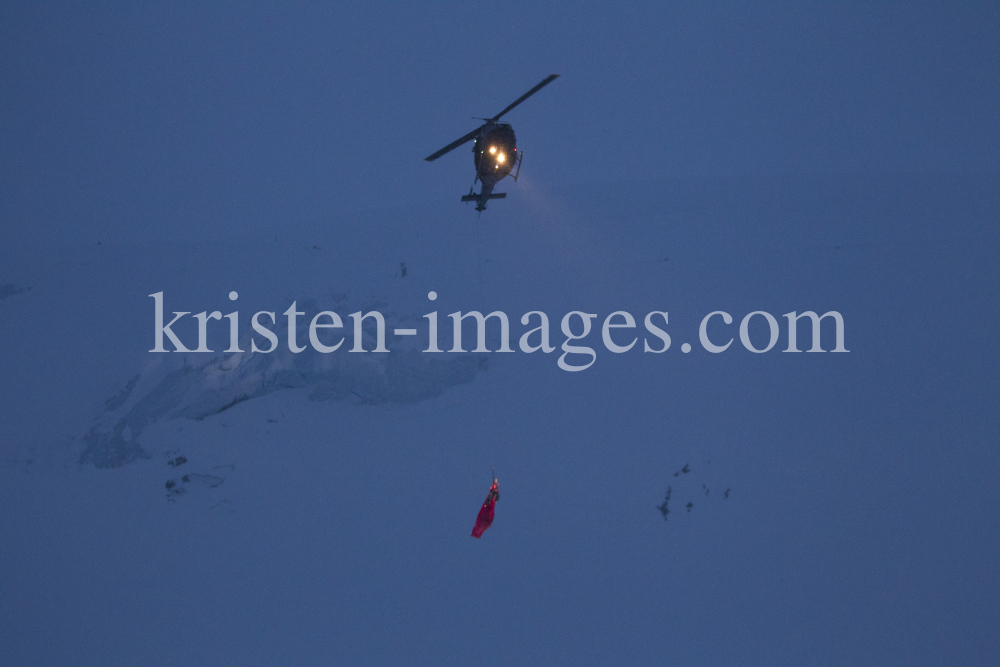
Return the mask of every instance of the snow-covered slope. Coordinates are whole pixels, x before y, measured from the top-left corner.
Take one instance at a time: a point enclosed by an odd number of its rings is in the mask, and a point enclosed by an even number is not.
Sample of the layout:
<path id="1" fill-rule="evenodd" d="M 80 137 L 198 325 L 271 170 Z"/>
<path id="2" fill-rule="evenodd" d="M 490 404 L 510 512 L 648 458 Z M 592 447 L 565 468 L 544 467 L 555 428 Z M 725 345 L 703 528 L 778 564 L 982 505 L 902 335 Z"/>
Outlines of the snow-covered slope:
<path id="1" fill-rule="evenodd" d="M 992 575 L 997 526 L 996 357 L 988 352 L 999 322 L 995 179 L 910 177 L 678 180 L 554 193 L 529 182 L 481 217 L 458 205 L 370 213 L 290 226 L 270 242 L 97 240 L 91 245 L 4 250 L 0 285 L 16 285 L 0 303 L 3 422 L 2 646 L 10 664 L 316 664 L 381 664 L 726 662 L 736 654 L 764 663 L 845 663 L 858 654 L 916 664 L 945 653 L 972 662 L 991 653 L 986 627 L 997 619 Z M 253 312 L 275 311 L 279 346 L 273 354 L 154 353 L 154 293 L 163 291 L 167 311 L 240 311 L 243 350 Z M 449 312 L 503 310 L 510 318 L 513 353 L 425 353 L 428 312 L 439 312 L 442 350 L 451 348 Z M 842 312 L 849 354 L 786 354 L 785 312 Z M 294 301 L 303 312 L 337 311 L 349 340 L 335 353 L 289 352 L 280 316 Z M 641 319 L 649 310 L 669 311 L 670 350 L 609 352 L 599 325 L 617 309 Z M 596 350 L 594 366 L 576 374 L 560 370 L 561 318 L 573 309 L 598 315 L 584 344 Z M 350 353 L 350 312 L 384 313 L 387 329 L 418 327 L 416 337 L 387 335 L 388 353 Z M 783 326 L 779 343 L 765 355 L 748 352 L 739 341 L 739 320 L 755 309 L 770 312 Z M 521 314 L 546 311 L 552 325 L 552 353 L 520 351 Z M 481 541 L 468 537 L 494 464 L 501 483 L 496 521 Z M 708 354 L 699 343 L 700 320 L 716 309 L 731 313 L 735 322 L 710 334 L 735 343 L 723 354 Z M 759 317 L 748 333 L 758 348 L 767 345 L 767 325 Z M 209 343 L 218 352 L 229 343 L 225 319 Z M 198 331 L 190 316 L 177 335 L 192 344 Z M 671 487 L 668 521 L 658 509 Z M 295 337 L 309 340 L 304 316 Z"/>

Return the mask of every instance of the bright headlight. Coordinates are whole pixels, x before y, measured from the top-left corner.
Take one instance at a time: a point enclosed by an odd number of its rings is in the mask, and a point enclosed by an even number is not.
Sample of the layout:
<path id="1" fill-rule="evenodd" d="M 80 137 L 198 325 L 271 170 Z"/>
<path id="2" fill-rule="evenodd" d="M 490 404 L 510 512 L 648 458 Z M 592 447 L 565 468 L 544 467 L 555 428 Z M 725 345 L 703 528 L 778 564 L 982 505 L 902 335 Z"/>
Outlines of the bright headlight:
<path id="1" fill-rule="evenodd" d="M 501 153 L 499 153 L 497 157 L 497 161 L 502 164 L 505 160 L 505 154 Z"/>
<path id="2" fill-rule="evenodd" d="M 497 150 L 495 146 L 491 146 L 489 149 L 489 150 L 491 154 L 495 154 L 497 151 Z"/>

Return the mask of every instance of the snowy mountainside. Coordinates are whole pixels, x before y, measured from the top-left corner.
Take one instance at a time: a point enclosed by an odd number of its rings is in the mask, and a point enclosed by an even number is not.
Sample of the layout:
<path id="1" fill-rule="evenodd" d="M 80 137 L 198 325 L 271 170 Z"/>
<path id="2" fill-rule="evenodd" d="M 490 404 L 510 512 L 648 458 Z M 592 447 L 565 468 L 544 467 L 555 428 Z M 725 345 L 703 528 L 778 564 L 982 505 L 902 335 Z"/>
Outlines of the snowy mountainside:
<path id="1" fill-rule="evenodd" d="M 278 663 L 371 662 L 371 637 L 389 661 L 417 650 L 428 664 L 475 662 L 480 618 L 499 617 L 499 661 L 526 665 L 552 655 L 585 664 L 662 662 L 664 640 L 682 663 L 750 652 L 766 663 L 809 663 L 818 645 L 843 664 L 843 610 L 859 620 L 846 634 L 875 656 L 887 644 L 918 665 L 913 629 L 934 637 L 937 616 L 918 626 L 898 612 L 898 599 L 949 609 L 950 652 L 987 650 L 995 596 L 974 597 L 993 568 L 996 541 L 982 532 L 996 521 L 995 355 L 988 354 L 997 332 L 995 192 L 977 181 L 818 178 L 777 181 L 678 182 L 658 185 L 656 201 L 642 195 L 649 183 L 558 194 L 530 184 L 480 218 L 460 206 L 339 216 L 244 244 L 221 238 L 157 242 L 123 239 L 19 252 L 0 247 L 0 284 L 26 288 L 2 300 L 0 445 L 5 460 L 2 498 L 8 542 L 0 566 L 27 575 L 4 586 L 9 654 L 21 664 L 69 664 L 84 650 L 94 664 L 251 663 L 268 650 Z M 254 312 L 276 313 L 274 353 L 154 353 L 154 293 L 163 291 L 165 313 L 239 310 L 242 350 Z M 570 310 L 599 314 L 585 344 L 598 352 L 593 368 L 573 374 L 557 368 L 559 352 L 526 354 L 516 346 L 522 313 L 548 312 L 556 351 L 564 340 L 557 322 Z M 475 354 L 425 354 L 428 311 L 438 311 L 441 349 L 449 349 L 450 312 L 503 310 L 510 317 L 513 354 Z M 669 309 L 670 351 L 614 354 L 602 344 L 601 319 L 619 309 L 642 315 Z M 784 312 L 809 309 L 844 313 L 849 354 L 785 354 Z M 284 312 L 294 301 L 303 313 L 295 332 L 299 345 L 309 345 L 305 327 L 318 310 L 336 311 L 344 322 L 342 350 L 288 352 Z M 740 343 L 739 319 L 759 309 L 779 318 L 782 338 L 767 354 L 753 354 Z M 351 312 L 383 313 L 389 353 L 351 353 Z M 712 355 L 698 345 L 699 321 L 715 309 L 733 314 L 730 350 Z M 495 463 L 502 490 L 496 521 L 481 542 L 468 537 Z M 197 345 L 197 324 L 189 314 L 173 328 L 188 348 Z M 226 350 L 228 323 L 210 321 L 208 349 Z M 527 622 L 544 628 L 543 639 L 521 641 Z M 771 603 L 795 615 L 770 618 L 758 613 Z M 716 643 L 704 630 L 722 625 L 728 639 Z M 419 329 L 416 337 L 393 336 L 396 327 Z M 551 637 L 568 637 L 556 654 Z"/>
<path id="2" fill-rule="evenodd" d="M 359 404 L 406 403 L 435 398 L 451 386 L 470 382 L 488 367 L 486 354 L 422 354 L 415 338 L 397 338 L 391 334 L 398 325 L 414 326 L 420 317 L 384 311 L 387 353 L 372 352 L 378 341 L 370 329 L 363 329 L 364 353 L 350 354 L 345 346 L 338 352 L 323 355 L 309 348 L 297 354 L 291 351 L 286 327 L 274 327 L 278 342 L 272 353 L 251 353 L 252 330 L 247 326 L 238 348 L 245 351 L 227 354 L 181 353 L 157 354 L 149 369 L 133 377 L 118 393 L 107 400 L 105 411 L 84 438 L 85 447 L 80 460 L 102 468 L 119 466 L 148 455 L 138 439 L 147 426 L 158 420 L 182 418 L 199 420 L 224 411 L 235 405 L 282 389 L 309 388 L 309 400 L 347 400 Z M 314 298 L 298 302 L 308 315 L 322 311 L 334 312 L 349 322 L 348 313 L 355 310 L 365 313 L 383 308 L 385 302 L 364 302 L 355 304 L 342 295 L 338 302 L 319 309 Z M 308 317 L 297 322 L 296 339 L 301 342 L 309 339 Z"/>

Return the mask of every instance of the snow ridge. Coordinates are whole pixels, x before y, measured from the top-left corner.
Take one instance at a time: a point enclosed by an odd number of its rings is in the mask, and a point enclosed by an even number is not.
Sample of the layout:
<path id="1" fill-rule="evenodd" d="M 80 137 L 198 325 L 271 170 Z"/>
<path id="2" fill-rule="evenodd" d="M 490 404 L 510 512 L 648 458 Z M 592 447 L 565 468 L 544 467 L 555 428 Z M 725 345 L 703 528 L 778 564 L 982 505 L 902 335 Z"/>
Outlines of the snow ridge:
<path id="1" fill-rule="evenodd" d="M 288 349 L 286 332 L 276 327 L 279 344 L 274 352 L 217 354 L 206 359 L 206 354 L 154 354 L 149 368 L 131 379 L 119 392 L 105 401 L 105 410 L 84 438 L 85 447 L 78 461 L 102 468 L 115 468 L 149 456 L 137 439 L 145 428 L 159 419 L 183 418 L 200 420 L 244 402 L 282 389 L 311 388 L 310 401 L 345 400 L 367 405 L 412 403 L 437 397 L 450 387 L 471 382 L 489 367 L 487 354 L 456 353 L 424 354 L 413 339 L 396 339 L 390 334 L 397 325 L 411 326 L 420 318 L 382 311 L 385 318 L 389 353 L 350 353 L 344 349 L 325 355 L 310 349 L 296 355 Z M 343 301 L 328 309 L 342 315 L 354 309 L 366 311 L 384 306 L 384 302 L 364 303 L 353 307 Z M 375 348 L 375 337 L 368 329 L 364 333 L 364 346 L 367 351 Z M 300 322 L 296 330 L 299 341 L 308 336 L 308 323 Z M 241 338 L 240 349 L 250 350 L 250 331 Z M 314 299 L 301 302 L 308 312 L 318 310 Z"/>

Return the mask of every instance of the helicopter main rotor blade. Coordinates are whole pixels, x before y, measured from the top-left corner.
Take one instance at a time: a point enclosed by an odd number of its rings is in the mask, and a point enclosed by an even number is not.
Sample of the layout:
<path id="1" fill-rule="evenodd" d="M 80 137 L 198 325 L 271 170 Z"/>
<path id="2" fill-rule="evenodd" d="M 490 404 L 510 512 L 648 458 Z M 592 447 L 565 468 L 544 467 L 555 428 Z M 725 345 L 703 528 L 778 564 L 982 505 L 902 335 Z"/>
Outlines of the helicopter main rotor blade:
<path id="1" fill-rule="evenodd" d="M 559 74 L 552 74 L 546 78 L 499 113 L 490 120 L 496 122 L 502 116 L 517 106 L 550 82 L 559 77 Z"/>
<path id="2" fill-rule="evenodd" d="M 433 161 L 452 150 L 462 145 L 475 138 L 479 132 L 481 128 L 477 128 L 461 138 L 455 141 L 429 156 L 425 158 L 425 161 Z"/>

